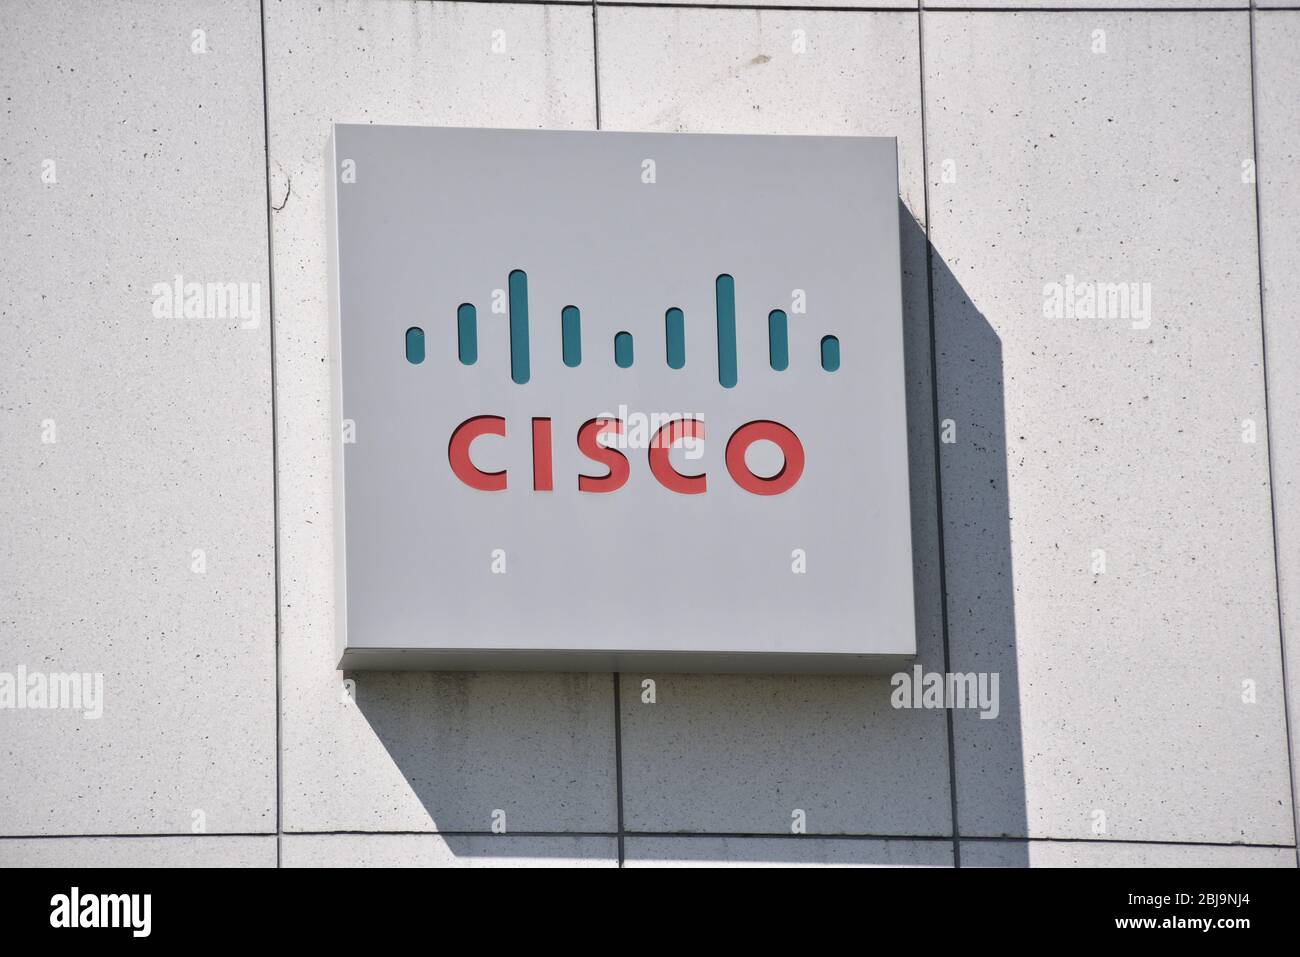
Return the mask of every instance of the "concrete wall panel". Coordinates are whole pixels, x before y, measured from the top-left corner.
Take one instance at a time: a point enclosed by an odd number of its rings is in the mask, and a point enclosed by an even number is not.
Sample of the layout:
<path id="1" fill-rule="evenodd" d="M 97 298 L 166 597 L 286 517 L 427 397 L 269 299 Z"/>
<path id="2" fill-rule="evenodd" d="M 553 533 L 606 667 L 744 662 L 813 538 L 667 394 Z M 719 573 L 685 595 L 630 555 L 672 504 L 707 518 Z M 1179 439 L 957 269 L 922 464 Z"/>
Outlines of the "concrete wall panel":
<path id="1" fill-rule="evenodd" d="M 941 453 L 951 648 L 954 669 L 1000 672 L 1004 708 L 995 722 L 964 711 L 955 715 L 958 817 L 961 834 L 1271 843 L 1292 843 L 1270 512 L 1253 189 L 1242 173 L 1252 153 L 1249 22 L 1245 12 L 1187 14 L 1129 13 L 934 14 L 925 16 L 926 93 L 940 416 L 955 421 L 957 441 Z M 1149 289 L 1149 315 L 1109 304 L 1104 318 L 1047 317 L 1059 284 L 1137 283 L 1139 306 Z"/>
<path id="2" fill-rule="evenodd" d="M 274 555 L 266 205 L 258 4 L 249 0 L 214 6 L 193 0 L 160 6 L 141 0 L 119 4 L 7 2 L 0 32 L 0 262 L 0 445 L 0 671 L 102 675 L 102 717 L 85 719 L 83 710 L 0 710 L 0 752 L 6 770 L 0 793 L 0 835 L 275 831 Z M 179 277 L 201 286 L 190 315 L 162 293 Z M 245 295 L 243 316 L 208 294 L 228 284 Z"/>

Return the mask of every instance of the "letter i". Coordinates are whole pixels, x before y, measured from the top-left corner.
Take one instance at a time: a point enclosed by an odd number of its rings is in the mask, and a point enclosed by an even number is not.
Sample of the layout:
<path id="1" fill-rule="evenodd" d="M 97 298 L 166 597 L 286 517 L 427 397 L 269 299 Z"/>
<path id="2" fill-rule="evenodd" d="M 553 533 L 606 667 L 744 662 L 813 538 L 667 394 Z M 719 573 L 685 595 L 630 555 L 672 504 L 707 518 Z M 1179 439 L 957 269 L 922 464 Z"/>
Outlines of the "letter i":
<path id="1" fill-rule="evenodd" d="M 539 491 L 553 491 L 552 441 L 551 418 L 533 418 L 532 425 L 533 466 L 534 490 Z"/>

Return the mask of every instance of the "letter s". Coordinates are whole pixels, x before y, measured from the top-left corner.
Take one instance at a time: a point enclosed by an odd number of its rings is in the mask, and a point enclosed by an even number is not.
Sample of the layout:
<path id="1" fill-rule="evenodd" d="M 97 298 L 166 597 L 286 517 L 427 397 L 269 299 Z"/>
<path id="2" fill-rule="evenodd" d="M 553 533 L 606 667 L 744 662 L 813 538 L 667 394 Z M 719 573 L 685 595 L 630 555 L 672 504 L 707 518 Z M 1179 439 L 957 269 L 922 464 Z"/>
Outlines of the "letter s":
<path id="1" fill-rule="evenodd" d="M 578 478 L 578 487 L 581 492 L 603 493 L 616 491 L 624 485 L 629 477 L 630 469 L 627 459 L 620 451 L 599 445 L 598 440 L 599 436 L 606 433 L 623 434 L 625 425 L 621 419 L 597 418 L 588 421 L 578 430 L 577 443 L 581 453 L 592 460 L 605 465 L 609 469 L 606 476 L 596 477 L 580 474 Z"/>

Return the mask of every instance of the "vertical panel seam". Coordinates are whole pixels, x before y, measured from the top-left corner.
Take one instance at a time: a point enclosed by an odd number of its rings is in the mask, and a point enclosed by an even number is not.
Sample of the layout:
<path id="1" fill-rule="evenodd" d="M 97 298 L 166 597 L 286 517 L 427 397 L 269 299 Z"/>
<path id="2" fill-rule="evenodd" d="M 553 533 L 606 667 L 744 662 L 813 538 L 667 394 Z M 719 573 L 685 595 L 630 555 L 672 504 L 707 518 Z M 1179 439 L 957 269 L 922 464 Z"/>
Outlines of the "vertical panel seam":
<path id="1" fill-rule="evenodd" d="M 929 177 L 925 74 L 924 33 L 924 0 L 920 0 L 917 11 L 919 84 L 922 161 L 923 201 L 925 220 L 927 297 L 930 355 L 930 379 L 932 410 L 932 439 L 934 463 L 936 532 L 939 562 L 939 589 L 941 601 L 941 620 L 944 666 L 945 673 L 951 673 L 951 666 L 942 484 L 941 451 L 939 436 L 939 401 L 933 271 L 933 247 L 930 240 L 931 214 L 929 199 Z M 952 709 L 945 709 L 953 862 L 954 868 L 961 868 L 961 855 L 956 776 L 954 725 Z"/>
<path id="2" fill-rule="evenodd" d="M 1256 0 L 1252 0 L 1248 14 L 1249 34 L 1251 120 L 1251 159 L 1254 169 L 1254 194 L 1257 248 L 1257 278 L 1260 324 L 1260 348 L 1266 434 L 1266 456 L 1274 565 L 1274 575 L 1282 690 L 1282 704 L 1294 841 L 1300 845 L 1300 820 L 1296 819 L 1298 812 L 1293 740 L 1291 731 L 1288 671 L 1281 593 L 1282 585 L 1272 447 L 1273 420 L 1269 406 L 1266 315 L 1260 186 L 1258 109 L 1257 104 L 1257 69 L 1255 27 Z M 1300 846 L 1297 846 L 1297 866 L 1300 866 Z"/>
<path id="3" fill-rule="evenodd" d="M 271 180 L 269 148 L 269 109 L 266 40 L 265 1 L 259 0 L 258 10 L 261 47 L 263 125 L 264 139 L 268 300 L 268 323 L 270 366 L 272 498 L 273 528 L 273 559 L 275 642 L 275 738 L 276 867 L 281 867 L 283 830 L 282 823 L 281 711 L 281 616 L 280 535 L 276 372 L 273 243 Z"/>

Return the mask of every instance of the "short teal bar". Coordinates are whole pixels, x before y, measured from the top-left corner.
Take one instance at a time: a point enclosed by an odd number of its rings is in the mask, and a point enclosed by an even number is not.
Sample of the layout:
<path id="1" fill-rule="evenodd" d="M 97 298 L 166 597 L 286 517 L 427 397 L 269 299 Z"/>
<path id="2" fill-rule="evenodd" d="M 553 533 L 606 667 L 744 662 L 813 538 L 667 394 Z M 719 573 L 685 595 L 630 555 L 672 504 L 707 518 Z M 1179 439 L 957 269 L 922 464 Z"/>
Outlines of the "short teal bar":
<path id="1" fill-rule="evenodd" d="M 626 369 L 633 365 L 633 337 L 629 332 L 621 331 L 616 334 L 614 342 L 615 360 L 617 367 Z"/>
<path id="2" fill-rule="evenodd" d="M 841 361 L 839 338 L 829 335 L 822 338 L 821 343 L 821 367 L 828 372 L 838 371 Z"/>
<path id="3" fill-rule="evenodd" d="M 457 312 L 458 356 L 460 362 L 465 365 L 474 365 L 477 360 L 477 334 L 476 309 L 472 304 L 466 303 L 459 306 Z"/>
<path id="4" fill-rule="evenodd" d="M 666 310 L 665 321 L 666 358 L 669 367 L 676 370 L 685 367 L 685 345 L 684 314 L 680 308 L 673 307 Z"/>
<path id="5" fill-rule="evenodd" d="M 405 333 L 405 349 L 407 361 L 413 364 L 421 364 L 425 358 L 425 336 L 423 330 L 418 327 L 411 327 Z"/>
<path id="6" fill-rule="evenodd" d="M 777 371 L 783 371 L 787 369 L 789 363 L 788 348 L 788 325 L 786 312 L 779 310 L 773 310 L 769 315 L 768 325 L 769 339 L 769 357 L 771 368 Z"/>
<path id="7" fill-rule="evenodd" d="M 579 309 L 575 306 L 570 305 L 563 308 L 561 316 L 562 322 L 562 356 L 564 365 L 571 368 L 576 367 L 581 364 L 581 322 Z"/>

